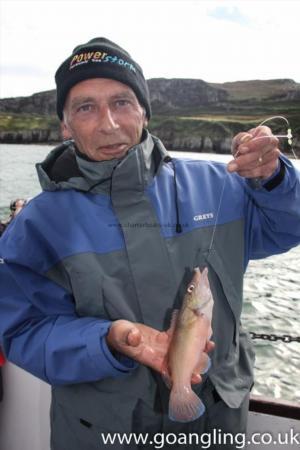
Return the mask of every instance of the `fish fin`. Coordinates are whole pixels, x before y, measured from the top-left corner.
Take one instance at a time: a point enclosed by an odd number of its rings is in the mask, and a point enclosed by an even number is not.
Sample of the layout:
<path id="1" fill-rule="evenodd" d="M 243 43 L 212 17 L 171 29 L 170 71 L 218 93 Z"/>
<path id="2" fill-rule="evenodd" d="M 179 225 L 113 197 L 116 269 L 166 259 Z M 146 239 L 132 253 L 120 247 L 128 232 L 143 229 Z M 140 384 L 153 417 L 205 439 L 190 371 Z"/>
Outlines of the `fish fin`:
<path id="1" fill-rule="evenodd" d="M 174 388 L 171 390 L 169 404 L 169 419 L 173 421 L 180 422 L 189 422 L 193 421 L 197 419 L 204 414 L 205 410 L 205 406 L 201 400 L 190 387 L 182 386 L 180 389 Z"/>
<path id="2" fill-rule="evenodd" d="M 206 353 L 202 353 L 201 358 L 198 365 L 197 365 L 193 371 L 191 379 L 191 382 L 195 384 L 201 383 L 202 381 L 201 375 L 202 375 L 206 374 L 209 370 L 211 366 L 211 359 Z M 198 377 L 199 381 L 196 381 Z"/>
<path id="3" fill-rule="evenodd" d="M 161 375 L 163 380 L 168 388 L 171 389 L 172 387 L 172 380 L 170 372 L 168 367 L 167 360 L 168 359 L 165 359 L 162 365 L 161 371 Z"/>
<path id="4" fill-rule="evenodd" d="M 200 317 L 204 315 L 202 311 L 202 306 L 198 306 L 200 307 L 196 307 L 192 308 L 192 312 L 193 311 L 195 315 Z"/>
<path id="5" fill-rule="evenodd" d="M 179 315 L 179 309 L 174 309 L 172 312 L 171 320 L 170 325 L 170 327 L 168 331 L 171 334 L 173 334 L 174 331 L 177 323 L 178 313 Z"/>
<path id="6" fill-rule="evenodd" d="M 206 374 L 210 368 L 211 366 L 211 358 L 206 354 L 208 353 L 203 352 L 200 359 L 199 363 L 193 373 L 195 373 Z"/>
<path id="7" fill-rule="evenodd" d="M 169 375 L 168 371 L 164 371 L 163 373 L 162 371 L 162 376 L 163 380 L 168 388 L 169 389 L 171 390 L 172 388 L 172 380 L 170 374 Z"/>
<path id="8" fill-rule="evenodd" d="M 207 307 L 208 307 L 212 300 L 210 296 L 209 298 L 205 299 L 207 300 L 199 306 L 192 308 L 192 310 L 196 316 L 201 317 L 206 317 L 208 321 L 209 320 L 210 320 L 206 312 Z"/>

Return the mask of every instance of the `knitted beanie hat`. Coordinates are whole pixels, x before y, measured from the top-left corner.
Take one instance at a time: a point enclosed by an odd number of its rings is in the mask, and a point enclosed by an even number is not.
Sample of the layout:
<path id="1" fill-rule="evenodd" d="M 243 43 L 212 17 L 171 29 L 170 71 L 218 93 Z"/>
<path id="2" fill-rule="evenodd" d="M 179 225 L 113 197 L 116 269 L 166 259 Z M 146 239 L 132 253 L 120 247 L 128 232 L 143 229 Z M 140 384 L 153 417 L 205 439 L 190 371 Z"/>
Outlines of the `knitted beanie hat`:
<path id="1" fill-rule="evenodd" d="M 129 86 L 135 93 L 141 105 L 145 107 L 147 118 L 149 119 L 151 115 L 151 108 L 148 87 L 141 68 L 130 56 L 126 51 L 116 44 L 105 38 L 100 37 L 91 40 L 85 44 L 77 46 L 73 51 L 72 55 L 63 62 L 58 69 L 55 75 L 55 79 L 57 87 L 57 113 L 59 118 L 63 119 L 63 109 L 69 90 L 76 84 L 84 80 L 92 78 L 105 78 L 117 80 Z"/>

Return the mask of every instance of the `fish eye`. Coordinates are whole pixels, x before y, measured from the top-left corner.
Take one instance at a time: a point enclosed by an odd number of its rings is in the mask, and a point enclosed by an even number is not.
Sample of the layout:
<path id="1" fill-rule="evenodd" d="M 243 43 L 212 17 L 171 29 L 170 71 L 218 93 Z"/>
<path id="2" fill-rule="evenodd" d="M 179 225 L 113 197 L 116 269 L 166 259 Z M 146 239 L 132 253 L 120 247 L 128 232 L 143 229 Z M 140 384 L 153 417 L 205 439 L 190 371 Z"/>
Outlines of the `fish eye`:
<path id="1" fill-rule="evenodd" d="M 192 283 L 188 286 L 187 291 L 188 293 L 192 293 L 193 289 L 194 291 L 195 285 Z"/>

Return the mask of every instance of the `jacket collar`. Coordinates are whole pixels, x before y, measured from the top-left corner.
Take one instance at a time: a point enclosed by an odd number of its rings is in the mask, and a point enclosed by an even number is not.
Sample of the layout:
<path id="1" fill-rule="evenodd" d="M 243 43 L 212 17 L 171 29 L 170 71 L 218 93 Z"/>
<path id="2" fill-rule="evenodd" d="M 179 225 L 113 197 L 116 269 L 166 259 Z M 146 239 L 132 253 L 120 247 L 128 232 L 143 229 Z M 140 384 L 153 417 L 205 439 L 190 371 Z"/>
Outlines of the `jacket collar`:
<path id="1" fill-rule="evenodd" d="M 115 192 L 119 190 L 144 190 L 145 186 L 151 181 L 155 173 L 160 167 L 167 153 L 164 147 L 160 141 L 146 130 L 144 130 L 142 142 L 131 148 L 128 152 L 122 159 L 96 162 L 80 156 L 79 152 L 75 150 L 74 141 L 68 141 L 53 150 L 47 157 L 44 162 L 37 164 L 36 167 L 41 185 L 44 190 L 49 190 L 74 189 L 86 192 L 97 193 L 108 193 Z M 61 171 L 64 175 L 60 177 L 53 177 L 53 172 L 58 173 L 57 168 L 63 164 L 65 165 Z M 69 178 L 68 171 L 72 165 Z"/>

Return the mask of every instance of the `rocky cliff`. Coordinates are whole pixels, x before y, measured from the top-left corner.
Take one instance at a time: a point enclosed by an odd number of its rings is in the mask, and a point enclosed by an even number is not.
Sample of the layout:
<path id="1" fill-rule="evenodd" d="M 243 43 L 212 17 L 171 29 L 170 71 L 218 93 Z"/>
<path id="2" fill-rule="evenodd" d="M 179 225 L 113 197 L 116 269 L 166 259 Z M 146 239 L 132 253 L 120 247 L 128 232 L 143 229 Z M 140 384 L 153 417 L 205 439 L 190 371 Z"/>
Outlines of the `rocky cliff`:
<path id="1" fill-rule="evenodd" d="M 55 90 L 51 90 L 47 91 L 41 92 L 28 97 L 20 97 L 12 98 L 0 99 L 0 112 L 3 113 L 26 114 L 45 115 L 55 115 L 55 107 L 56 103 Z"/>
<path id="2" fill-rule="evenodd" d="M 228 99 L 228 94 L 224 89 L 211 86 L 207 83 L 201 80 L 191 79 L 168 79 L 159 78 L 149 80 L 148 83 L 152 108 L 154 114 L 173 113 L 181 113 L 194 110 L 203 107 L 214 106 L 220 104 Z"/>
<path id="3" fill-rule="evenodd" d="M 296 149 L 300 152 L 300 84 L 290 80 L 255 80 L 218 84 L 192 79 L 167 79 L 159 78 L 148 80 L 153 114 L 153 118 L 150 122 L 150 130 L 162 139 L 168 149 L 196 151 L 212 151 L 222 153 L 230 152 L 231 137 L 239 131 L 248 129 L 258 125 L 263 119 L 275 115 L 285 115 L 290 121 L 294 132 Z M 59 122 L 56 117 L 55 106 L 55 91 L 46 91 L 27 97 L 0 99 L 0 142 L 36 143 L 47 142 L 56 142 L 61 140 Z M 275 123 L 274 127 L 282 132 L 285 127 Z"/>
<path id="4" fill-rule="evenodd" d="M 209 84 L 201 80 L 189 79 L 168 79 L 159 78 L 148 80 L 152 109 L 154 114 L 178 112 L 193 110 L 202 106 L 216 105 L 227 100 L 228 94 L 225 90 L 219 87 L 210 86 Z M 56 99 L 55 90 L 52 90 L 34 94 L 28 97 L 21 97 L 0 99 L 0 113 L 51 115 L 56 115 Z"/>

